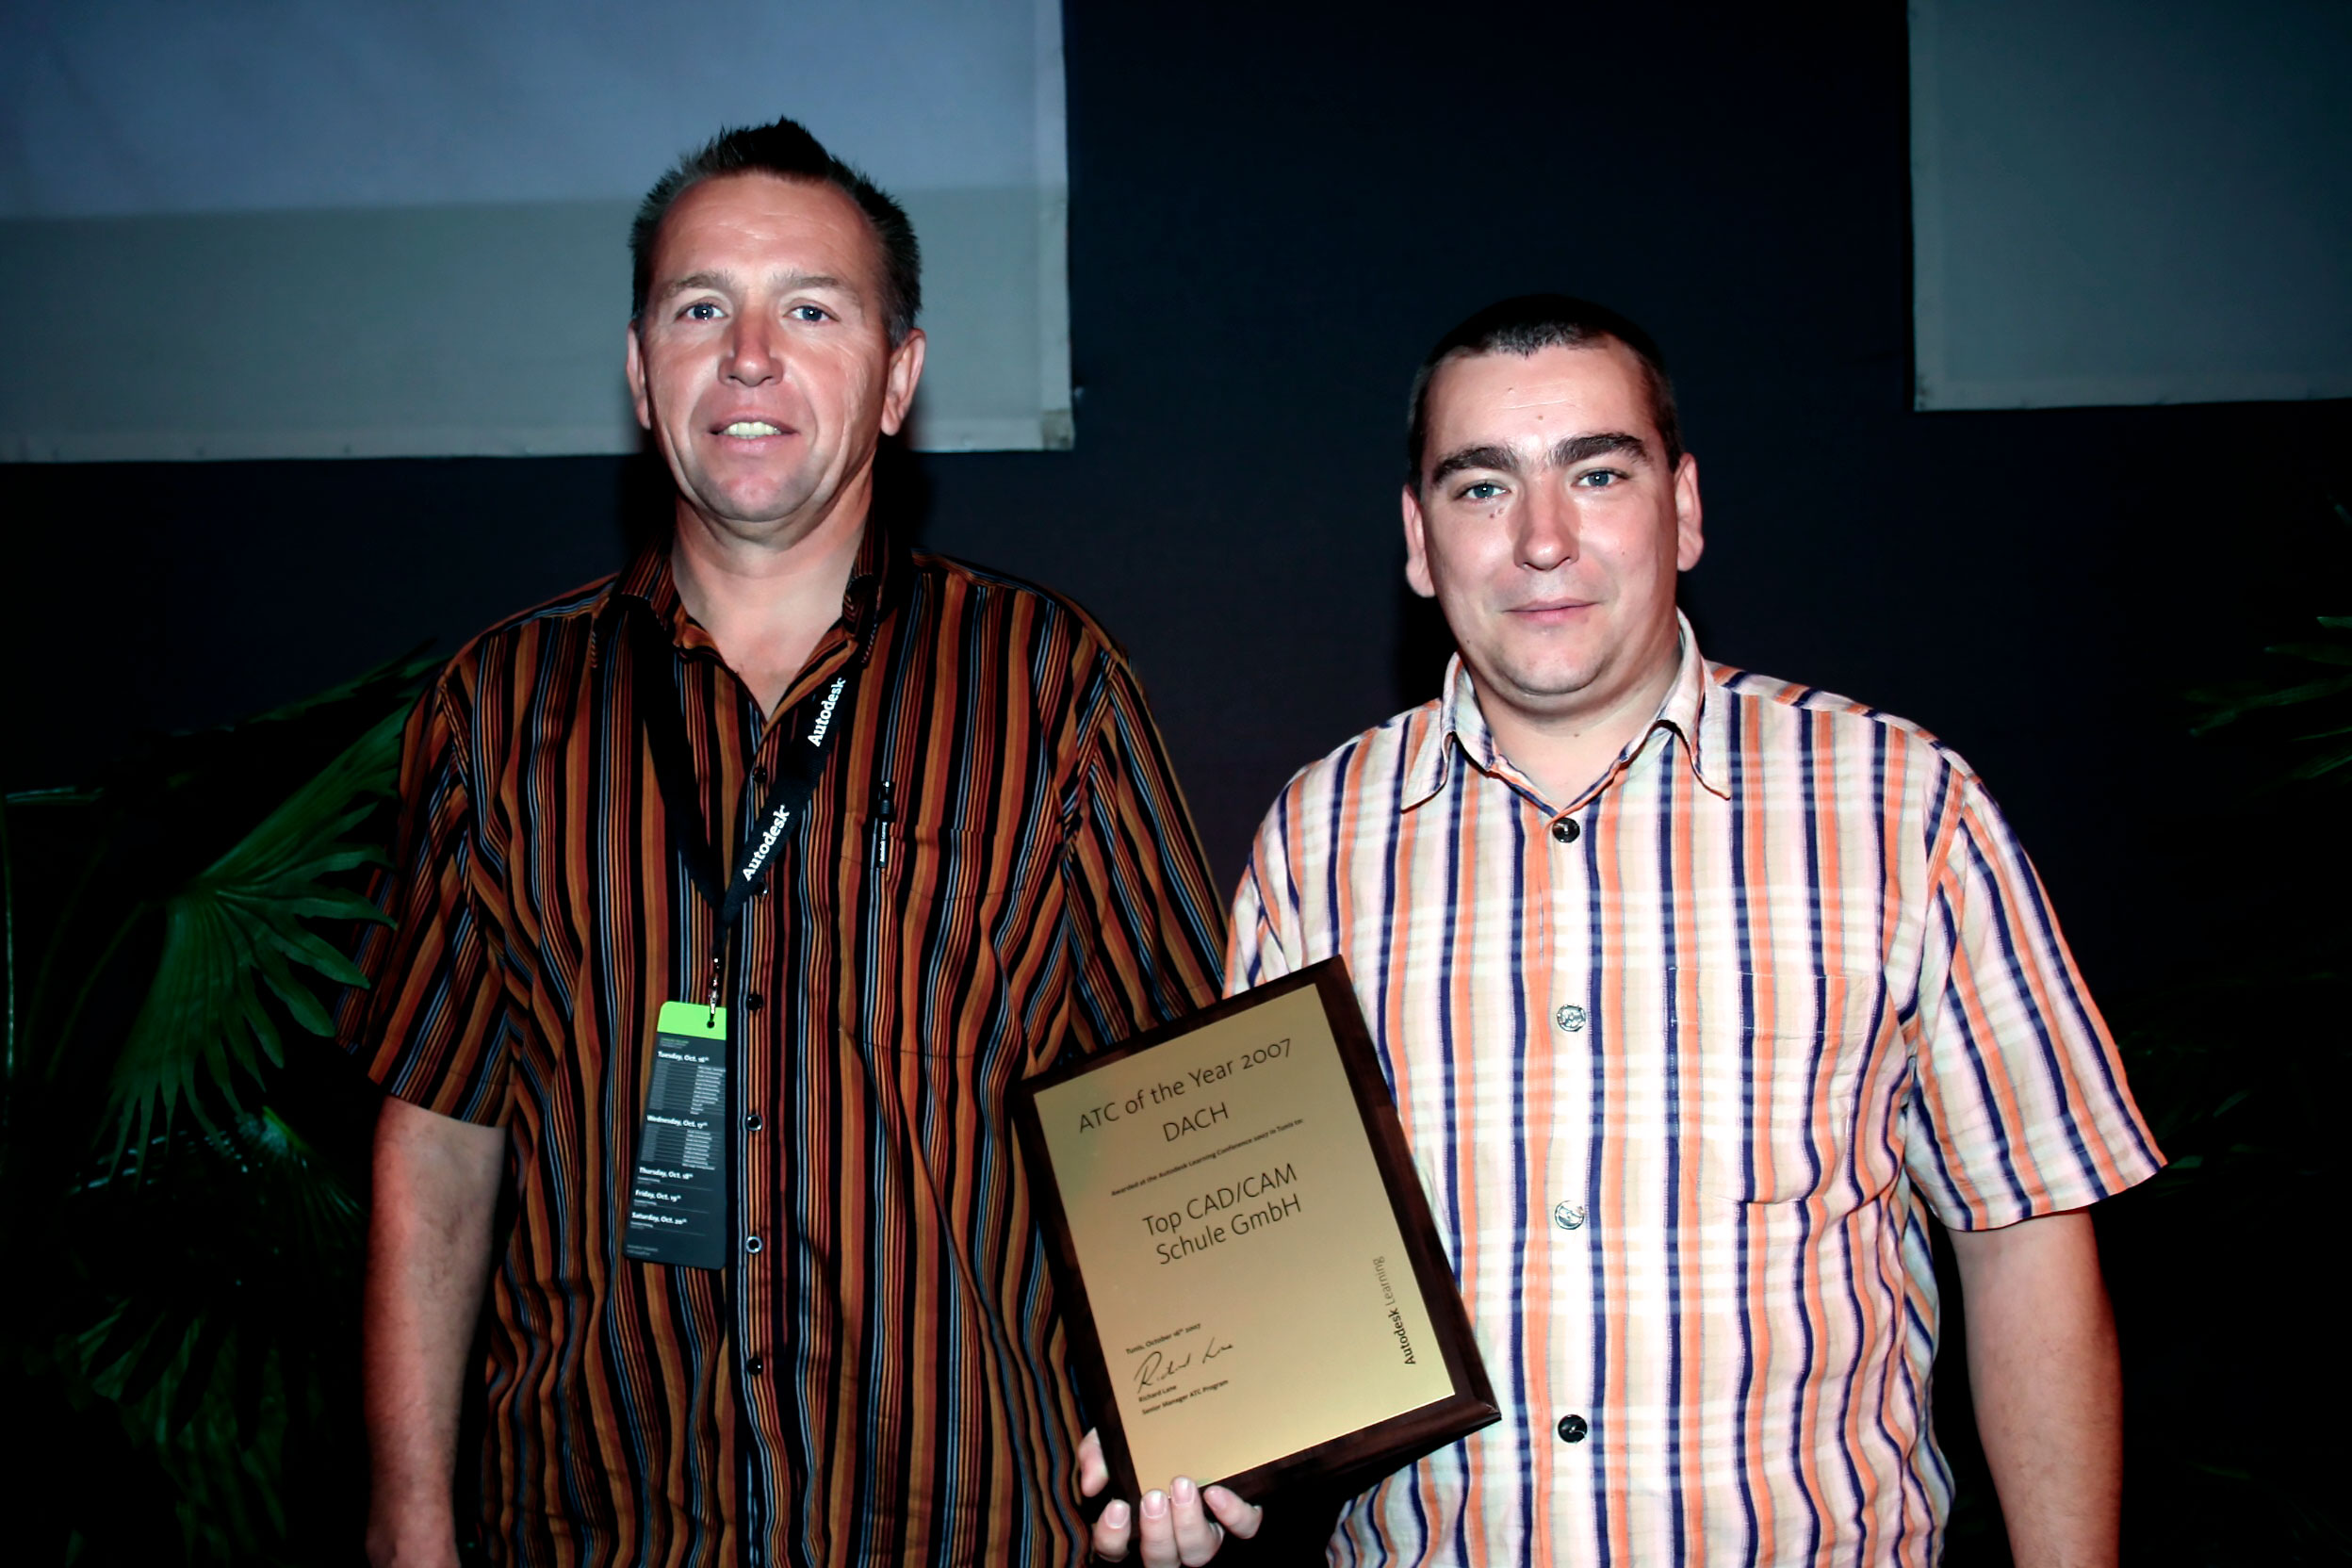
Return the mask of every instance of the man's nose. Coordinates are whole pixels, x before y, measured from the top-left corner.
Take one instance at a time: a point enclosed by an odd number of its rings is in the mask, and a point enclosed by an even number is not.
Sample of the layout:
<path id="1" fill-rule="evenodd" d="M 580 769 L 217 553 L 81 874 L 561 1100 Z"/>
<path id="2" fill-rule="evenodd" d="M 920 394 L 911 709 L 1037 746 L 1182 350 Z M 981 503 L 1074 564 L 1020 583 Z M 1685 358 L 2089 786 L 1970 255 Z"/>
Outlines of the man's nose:
<path id="1" fill-rule="evenodd" d="M 758 385 L 777 378 L 783 369 L 774 343 L 771 324 L 756 317 L 739 318 L 731 333 L 721 372 L 728 379 L 745 385 Z"/>
<path id="2" fill-rule="evenodd" d="M 1576 507 L 1559 485 L 1540 481 L 1529 488 L 1519 516 L 1518 553 L 1522 565 L 1544 572 L 1577 559 L 1578 549 Z"/>

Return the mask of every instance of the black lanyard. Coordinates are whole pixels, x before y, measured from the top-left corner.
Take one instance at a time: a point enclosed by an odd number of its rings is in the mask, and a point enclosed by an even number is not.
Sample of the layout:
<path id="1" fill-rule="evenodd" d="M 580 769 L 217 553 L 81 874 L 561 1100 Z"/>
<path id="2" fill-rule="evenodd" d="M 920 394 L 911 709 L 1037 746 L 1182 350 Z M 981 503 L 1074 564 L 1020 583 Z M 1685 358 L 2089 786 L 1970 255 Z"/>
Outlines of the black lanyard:
<path id="1" fill-rule="evenodd" d="M 629 607 L 629 687 L 655 766 L 670 848 L 717 914 L 706 1021 L 683 998 L 662 1007 L 622 1251 L 634 1261 L 720 1270 L 722 1313 L 743 1224 L 733 1173 L 744 1168 L 741 1079 L 735 1058 L 743 1048 L 743 1035 L 720 1021 L 721 978 L 731 932 L 791 827 L 810 799 L 841 731 L 848 727 L 854 690 L 879 617 L 867 621 L 865 637 L 842 672 L 786 714 L 775 785 L 754 817 L 752 834 L 724 884 L 688 738 L 671 630 L 648 604 L 634 600 Z M 743 1247 L 758 1250 L 756 1235 Z"/>
<path id="2" fill-rule="evenodd" d="M 848 724 L 848 713 L 862 659 L 854 659 L 831 681 L 798 704 L 784 720 L 787 735 L 774 787 L 757 814 L 754 837 L 724 888 L 687 737 L 681 698 L 675 679 L 675 645 L 667 629 L 647 605 L 630 614 L 632 699 L 645 730 L 662 797 L 673 847 L 692 880 L 716 908 L 722 944 L 760 883 L 787 829 L 810 798 L 834 744 Z"/>

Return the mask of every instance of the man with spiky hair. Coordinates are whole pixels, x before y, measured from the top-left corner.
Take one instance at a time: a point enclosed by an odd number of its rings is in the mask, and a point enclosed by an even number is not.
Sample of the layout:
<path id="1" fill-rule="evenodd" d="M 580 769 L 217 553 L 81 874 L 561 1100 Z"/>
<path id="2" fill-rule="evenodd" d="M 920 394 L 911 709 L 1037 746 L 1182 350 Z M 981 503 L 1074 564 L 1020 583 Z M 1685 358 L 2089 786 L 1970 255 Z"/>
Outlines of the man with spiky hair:
<path id="1" fill-rule="evenodd" d="M 2116 1350 L 2087 1206 L 2150 1176 L 2162 1164 L 2034 873 L 1976 774 L 1918 727 L 1848 699 L 1703 660 L 1675 590 L 1704 547 L 1697 461 L 1685 450 L 1663 359 L 1639 327 L 1587 301 L 1536 295 L 1489 306 L 1438 340 L 1413 384 L 1401 503 L 1410 586 L 1439 603 L 1459 649 L 1438 695 L 1302 768 L 1266 818 L 1234 905 L 1228 984 L 1239 989 L 1342 954 L 1363 1002 L 1504 1413 L 1500 1422 L 1393 1477 L 1343 1510 L 1332 1561 L 1406 1565 L 1935 1564 L 1952 1487 L 1928 1418 L 1937 1312 L 1933 1225 L 1948 1231 L 1965 1294 L 1978 1424 L 2019 1565 L 2114 1563 L 2120 1465 Z"/>
<path id="2" fill-rule="evenodd" d="M 1033 585 L 912 550 L 874 519 L 874 454 L 904 423 L 924 364 L 916 237 L 898 205 L 791 122 L 725 134 L 657 184 L 637 219 L 626 367 L 638 415 L 676 482 L 673 530 L 618 574 L 494 627 L 459 652 L 416 710 L 405 737 L 400 828 L 362 962 L 373 984 L 345 1005 L 344 1039 L 387 1093 L 376 1150 L 365 1329 L 373 1484 L 368 1547 L 377 1564 L 449 1563 L 471 1536 L 497 1560 L 529 1564 L 1071 1563 L 1086 1550 L 1075 1485 L 1078 1429 L 1052 1287 L 1006 1115 L 1010 1086 L 1051 1064 L 1186 1013 L 1217 996 L 1223 929 L 1193 827 L 1126 656 L 1081 609 Z M 481 1521 L 459 1518 L 451 1497 L 462 1388 L 470 1376 L 487 1396 Z M 502 1180 L 512 1182 L 512 1229 L 493 1233 Z M 486 1364 L 468 1352 L 487 1286 Z"/>

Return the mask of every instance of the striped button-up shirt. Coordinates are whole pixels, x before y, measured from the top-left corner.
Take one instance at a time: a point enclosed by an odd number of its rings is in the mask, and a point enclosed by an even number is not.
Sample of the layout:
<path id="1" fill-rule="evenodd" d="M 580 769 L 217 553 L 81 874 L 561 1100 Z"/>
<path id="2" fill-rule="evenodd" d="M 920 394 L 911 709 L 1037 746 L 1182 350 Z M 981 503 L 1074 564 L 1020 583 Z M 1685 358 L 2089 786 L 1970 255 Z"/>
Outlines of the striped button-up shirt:
<path id="1" fill-rule="evenodd" d="M 2161 1163 L 2032 869 L 1966 763 L 1916 727 L 1839 697 L 1702 662 L 1686 622 L 1678 677 L 1654 723 L 1580 799 L 1555 803 L 1498 753 L 1459 660 L 1443 696 L 1357 738 L 1295 776 L 1266 820 L 1236 902 L 1229 976 L 1237 989 L 1338 953 L 1348 959 L 1505 1415 L 1499 1424 L 1393 1477 L 1343 1511 L 1333 1561 L 1402 1564 L 1931 1563 L 1938 1557 L 1951 1481 L 1930 1430 L 1929 1374 L 1938 1315 L 1928 1218 L 1977 1230 L 2086 1204 L 2148 1177 Z"/>
<path id="2" fill-rule="evenodd" d="M 1070 1562 L 1084 1552 L 1074 1485 L 1074 1413 L 1052 1282 L 1006 1117 L 1009 1086 L 1055 1061 L 1187 1012 L 1217 994 L 1223 930 L 1194 831 L 1126 658 L 1080 610 L 1021 582 L 888 547 L 874 534 L 861 553 L 843 615 L 783 698 L 787 709 L 862 661 L 824 774 L 729 942 L 670 845 L 662 797 L 632 703 L 626 614 L 654 613 L 671 633 L 658 680 L 674 682 L 719 856 L 730 866 L 792 734 L 765 715 L 680 603 L 664 555 L 490 630 L 459 654 L 413 717 L 402 764 L 403 824 L 379 901 L 397 921 L 363 952 L 374 989 L 347 1005 L 346 1039 L 388 1091 L 436 1112 L 506 1128 L 519 1204 L 494 1271 L 483 1477 L 488 1540 L 499 1559 L 535 1564 Z M 731 1159 L 741 1235 L 724 1272 L 634 1262 L 622 1252 L 659 1007 L 706 996 L 714 951 L 723 954 L 736 1068 Z"/>

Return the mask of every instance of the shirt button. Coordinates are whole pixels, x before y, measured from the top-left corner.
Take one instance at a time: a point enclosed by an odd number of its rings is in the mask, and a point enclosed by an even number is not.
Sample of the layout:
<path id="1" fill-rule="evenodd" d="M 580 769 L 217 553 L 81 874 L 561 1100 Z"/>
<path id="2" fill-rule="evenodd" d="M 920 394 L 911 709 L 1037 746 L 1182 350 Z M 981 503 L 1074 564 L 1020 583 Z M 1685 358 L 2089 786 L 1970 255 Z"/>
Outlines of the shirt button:
<path id="1" fill-rule="evenodd" d="M 750 992 L 745 996 L 745 1005 L 747 1010 L 755 1012 L 760 1010 L 764 1004 L 764 998 L 761 993 Z"/>
<path id="2" fill-rule="evenodd" d="M 1564 1443 L 1575 1444 L 1583 1441 L 1588 1434 L 1589 1427 L 1585 1418 L 1577 1414 L 1570 1414 L 1562 1417 L 1558 1423 L 1557 1431 L 1560 1438 Z"/>
<path id="3" fill-rule="evenodd" d="M 1553 823 L 1551 830 L 1556 841 L 1563 844 L 1573 843 L 1580 835 L 1581 830 L 1577 822 L 1572 818 L 1561 818 Z"/>
<path id="4" fill-rule="evenodd" d="M 749 1253 L 756 1254 L 762 1250 L 763 1243 L 760 1237 L 755 1234 L 746 1238 L 744 1245 L 745 1250 Z"/>
<path id="5" fill-rule="evenodd" d="M 755 1111 L 747 1115 L 745 1119 L 745 1126 L 748 1131 L 754 1133 L 760 1132 L 763 1126 L 763 1119 L 760 1114 Z"/>
<path id="6" fill-rule="evenodd" d="M 748 1374 L 755 1377 L 760 1375 L 764 1368 L 764 1363 L 762 1358 L 755 1355 L 749 1358 L 745 1364 L 745 1369 Z"/>
<path id="7" fill-rule="evenodd" d="M 756 766 L 751 770 L 750 776 L 753 783 L 762 785 L 767 781 L 768 774 L 764 766 Z"/>
<path id="8" fill-rule="evenodd" d="M 1575 1205 L 1563 1200 L 1555 1205 L 1552 1211 L 1553 1220 L 1559 1228 L 1573 1232 L 1582 1227 L 1586 1221 L 1587 1210 L 1582 1206 Z"/>
<path id="9" fill-rule="evenodd" d="M 1554 1015 L 1556 1023 L 1560 1029 L 1570 1032 L 1579 1032 L 1584 1029 L 1588 1021 L 1588 1011 L 1580 1005 L 1570 1004 L 1557 1007 Z"/>

